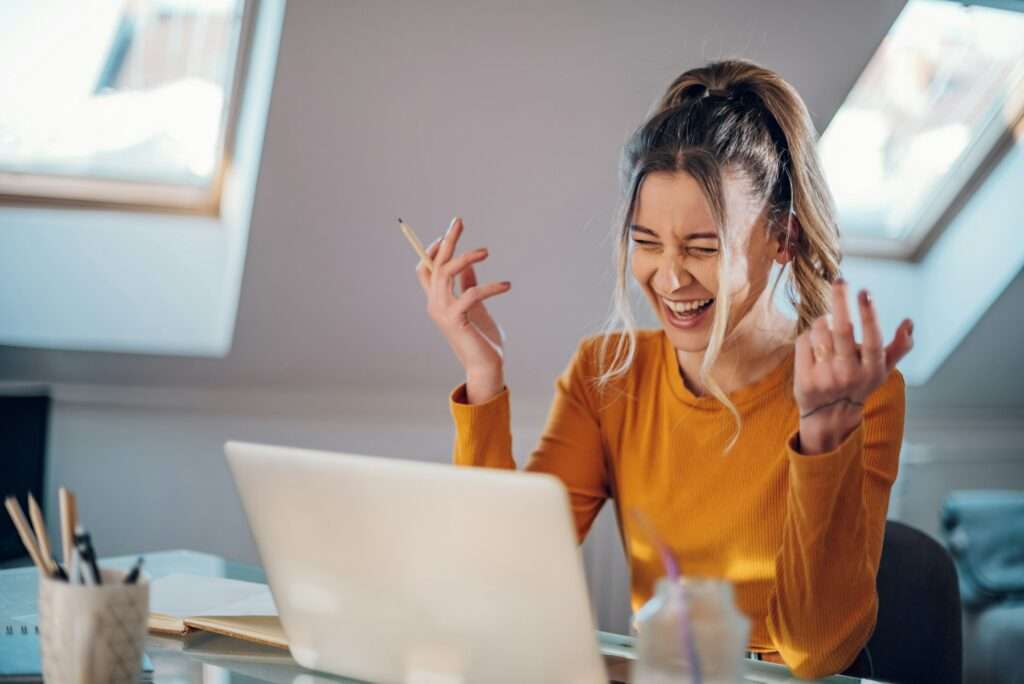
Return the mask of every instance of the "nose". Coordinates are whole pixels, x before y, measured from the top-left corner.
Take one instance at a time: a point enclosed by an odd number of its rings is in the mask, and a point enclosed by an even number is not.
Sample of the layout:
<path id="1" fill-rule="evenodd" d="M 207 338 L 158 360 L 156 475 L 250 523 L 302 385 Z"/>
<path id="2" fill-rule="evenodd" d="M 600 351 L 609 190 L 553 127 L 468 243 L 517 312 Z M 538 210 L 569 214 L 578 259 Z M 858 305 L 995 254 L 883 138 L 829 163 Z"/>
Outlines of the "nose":
<path id="1" fill-rule="evenodd" d="M 693 282 L 693 277 L 685 267 L 684 256 L 667 254 L 662 260 L 658 267 L 656 274 L 656 285 L 664 292 L 673 292 Z"/>

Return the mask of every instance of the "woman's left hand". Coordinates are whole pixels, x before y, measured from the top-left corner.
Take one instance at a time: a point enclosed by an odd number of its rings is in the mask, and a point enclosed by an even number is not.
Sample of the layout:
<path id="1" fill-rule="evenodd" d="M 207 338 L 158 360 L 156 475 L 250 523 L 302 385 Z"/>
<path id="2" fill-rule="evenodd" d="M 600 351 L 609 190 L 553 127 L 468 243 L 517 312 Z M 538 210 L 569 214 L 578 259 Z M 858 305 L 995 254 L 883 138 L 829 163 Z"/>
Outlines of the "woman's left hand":
<path id="1" fill-rule="evenodd" d="M 800 416 L 799 431 L 799 451 L 805 454 L 816 454 L 833 450 L 859 425 L 863 417 L 863 404 L 869 394 L 884 383 L 891 370 L 911 350 L 913 325 L 909 318 L 903 321 L 889 344 L 883 347 L 883 340 L 872 301 L 867 291 L 863 290 L 857 295 L 862 325 L 863 343 L 857 345 L 847 303 L 847 284 L 840 278 L 832 284 L 833 324 L 831 329 L 826 316 L 819 317 L 796 341 L 794 393 Z"/>

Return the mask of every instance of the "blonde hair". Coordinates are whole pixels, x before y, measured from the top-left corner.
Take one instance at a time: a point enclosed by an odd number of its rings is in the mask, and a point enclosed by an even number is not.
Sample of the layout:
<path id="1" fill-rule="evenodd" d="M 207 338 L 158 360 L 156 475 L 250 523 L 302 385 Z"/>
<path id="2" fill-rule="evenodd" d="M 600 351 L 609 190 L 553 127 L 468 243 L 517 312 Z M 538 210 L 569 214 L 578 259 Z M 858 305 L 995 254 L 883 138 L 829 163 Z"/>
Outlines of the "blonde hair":
<path id="1" fill-rule="evenodd" d="M 782 267 L 771 291 L 787 273 L 786 292 L 798 315 L 797 333 L 805 331 L 815 319 L 829 311 L 830 284 L 837 278 L 841 256 L 834 204 L 823 175 L 815 148 L 816 132 L 806 106 L 795 89 L 773 71 L 744 60 L 734 59 L 716 62 L 684 72 L 674 80 L 647 119 L 624 145 L 620 167 L 623 197 L 616 223 L 617 242 L 614 257 L 616 280 L 611 309 L 598 350 L 596 387 L 602 391 L 630 369 L 636 353 L 637 334 L 628 292 L 629 234 L 642 181 L 652 172 L 685 172 L 694 178 L 705 197 L 720 234 L 719 287 L 709 343 L 700 370 L 700 381 L 732 414 L 737 426 L 727 450 L 734 444 L 742 425 L 739 412 L 710 374 L 726 339 L 730 303 L 728 294 L 726 265 L 730 258 L 730 240 L 724 239 L 727 219 L 722 189 L 723 173 L 730 168 L 742 170 L 757 198 L 766 203 L 770 228 L 790 251 L 792 268 Z M 795 216 L 801 229 L 794 232 L 791 217 Z"/>

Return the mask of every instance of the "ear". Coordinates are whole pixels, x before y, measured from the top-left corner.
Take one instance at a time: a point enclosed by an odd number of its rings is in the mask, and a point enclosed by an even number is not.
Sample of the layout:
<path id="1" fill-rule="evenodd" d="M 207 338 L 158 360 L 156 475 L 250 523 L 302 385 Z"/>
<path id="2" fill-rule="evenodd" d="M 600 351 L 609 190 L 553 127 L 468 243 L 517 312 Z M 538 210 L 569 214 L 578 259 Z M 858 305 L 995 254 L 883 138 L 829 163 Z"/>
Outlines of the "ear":
<path id="1" fill-rule="evenodd" d="M 796 215 L 787 212 L 777 219 L 774 233 L 775 251 L 774 258 L 775 262 L 783 266 L 794 258 L 802 231 L 802 227 Z"/>

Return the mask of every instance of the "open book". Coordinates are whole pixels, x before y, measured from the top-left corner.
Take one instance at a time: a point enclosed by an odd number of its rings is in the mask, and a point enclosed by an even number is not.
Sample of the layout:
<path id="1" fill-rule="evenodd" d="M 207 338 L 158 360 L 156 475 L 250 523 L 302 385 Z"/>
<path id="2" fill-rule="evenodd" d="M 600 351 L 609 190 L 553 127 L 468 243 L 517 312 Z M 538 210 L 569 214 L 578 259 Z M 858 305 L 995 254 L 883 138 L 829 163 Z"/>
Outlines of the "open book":
<path id="1" fill-rule="evenodd" d="M 180 574 L 173 574 L 152 581 L 150 587 L 150 613 L 148 625 L 149 632 L 167 635 L 185 635 L 194 630 L 202 630 L 284 649 L 288 646 L 269 587 L 264 584 L 214 577 Z"/>

